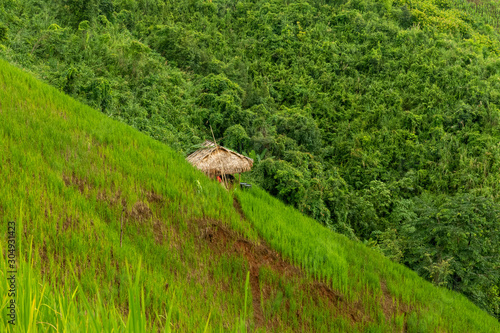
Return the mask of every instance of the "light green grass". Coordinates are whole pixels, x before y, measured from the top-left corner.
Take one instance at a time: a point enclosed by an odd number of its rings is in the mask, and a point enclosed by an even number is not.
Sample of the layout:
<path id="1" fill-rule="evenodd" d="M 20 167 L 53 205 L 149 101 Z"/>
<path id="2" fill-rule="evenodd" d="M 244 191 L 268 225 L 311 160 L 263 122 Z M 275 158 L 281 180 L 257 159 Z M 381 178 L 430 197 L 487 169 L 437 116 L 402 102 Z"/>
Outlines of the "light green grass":
<path id="1" fill-rule="evenodd" d="M 248 218 L 242 220 L 233 206 L 233 192 L 228 192 L 193 168 L 179 155 L 166 146 L 77 102 L 0 60 L 0 210 L 3 232 L 7 232 L 7 221 L 16 221 L 18 230 L 18 258 L 17 331 L 7 324 L 5 315 L 0 316 L 0 331 L 40 332 L 126 332 L 164 331 L 195 332 L 256 330 L 248 278 L 248 261 L 229 250 L 221 255 L 210 250 L 196 221 L 214 221 L 235 231 L 239 237 L 259 243 L 259 234 L 274 248 L 307 273 L 290 279 L 265 266 L 260 267 L 261 302 L 265 319 L 270 325 L 257 330 L 294 331 L 361 331 L 382 332 L 402 330 L 406 322 L 409 331 L 500 332 L 499 323 L 458 294 L 434 287 L 403 266 L 394 264 L 363 245 L 324 230 L 321 226 L 258 189 L 247 192 L 235 191 Z M 315 299 L 306 287 L 318 282 L 314 278 L 329 286 L 341 297 L 337 304 L 327 304 L 327 298 Z M 396 305 L 407 304 L 410 312 L 404 315 L 396 310 L 393 317 L 385 317 L 381 304 L 383 282 Z M 5 237 L 1 236 L 0 313 L 6 313 L 8 287 L 5 277 Z M 348 313 L 356 303 L 365 317 L 353 322 Z M 120 226 L 124 219 L 123 244 L 120 248 Z"/>

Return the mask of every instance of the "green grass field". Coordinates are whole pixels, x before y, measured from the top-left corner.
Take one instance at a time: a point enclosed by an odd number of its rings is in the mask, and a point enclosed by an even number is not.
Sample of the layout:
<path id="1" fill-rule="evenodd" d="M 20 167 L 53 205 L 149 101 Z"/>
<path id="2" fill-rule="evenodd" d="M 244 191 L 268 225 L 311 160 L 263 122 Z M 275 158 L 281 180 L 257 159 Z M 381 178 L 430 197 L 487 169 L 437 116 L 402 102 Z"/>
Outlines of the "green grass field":
<path id="1" fill-rule="evenodd" d="M 0 331 L 15 332 L 171 332 L 267 331 L 436 332 L 499 332 L 500 323 L 460 295 L 431 285 L 403 266 L 395 264 L 362 244 L 325 230 L 322 226 L 256 188 L 248 192 L 228 191 L 190 166 L 180 154 L 124 124 L 112 120 L 0 60 L 0 215 L 2 228 L 0 266 Z M 9 303 L 7 273 L 7 221 L 15 221 L 17 239 L 16 326 L 9 325 L 6 314 Z"/>

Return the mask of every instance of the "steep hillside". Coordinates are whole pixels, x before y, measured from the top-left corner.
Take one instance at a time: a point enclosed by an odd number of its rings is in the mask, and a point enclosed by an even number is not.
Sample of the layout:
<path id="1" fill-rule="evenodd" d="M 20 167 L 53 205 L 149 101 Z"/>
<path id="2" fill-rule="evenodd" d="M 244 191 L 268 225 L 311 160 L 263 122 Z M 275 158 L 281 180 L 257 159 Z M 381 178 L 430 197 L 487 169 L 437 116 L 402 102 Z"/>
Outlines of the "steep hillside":
<path id="1" fill-rule="evenodd" d="M 405 267 L 390 261 L 377 252 L 330 231 L 257 188 L 249 192 L 228 192 L 187 164 L 180 154 L 124 124 L 114 121 L 0 60 L 0 216 L 5 236 L 9 220 L 15 222 L 17 243 L 16 308 L 18 331 L 28 332 L 123 331 L 305 331 L 427 331 L 494 332 L 500 330 L 500 323 L 459 294 L 433 286 Z M 2 235 L 1 248 L 0 311 L 6 313 L 11 300 L 5 275 L 9 268 L 6 237 Z M 1 330 L 14 331 L 4 315 L 0 319 Z"/>
<path id="2" fill-rule="evenodd" d="M 309 1 L 257 0 L 225 1 L 101 0 L 79 1 L 5 0 L 0 3 L 0 56 L 29 71 L 60 90 L 184 153 L 210 136 L 209 124 L 224 144 L 256 159 L 251 181 L 335 231 L 371 244 L 393 260 L 404 264 L 435 283 L 458 291 L 492 314 L 500 317 L 500 240 L 499 236 L 500 150 L 499 114 L 500 106 L 500 47 L 498 29 L 498 4 L 492 0 L 470 3 L 465 0 L 313 0 Z"/>

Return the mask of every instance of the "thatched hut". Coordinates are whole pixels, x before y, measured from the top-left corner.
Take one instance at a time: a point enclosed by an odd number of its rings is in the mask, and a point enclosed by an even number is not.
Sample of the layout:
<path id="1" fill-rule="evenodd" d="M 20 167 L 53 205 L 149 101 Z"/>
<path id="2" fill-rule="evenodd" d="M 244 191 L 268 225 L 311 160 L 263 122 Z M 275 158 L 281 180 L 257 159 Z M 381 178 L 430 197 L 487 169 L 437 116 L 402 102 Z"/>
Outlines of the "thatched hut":
<path id="1" fill-rule="evenodd" d="M 224 147 L 217 145 L 212 142 L 207 140 L 202 144 L 202 148 L 187 156 L 187 160 L 194 166 L 204 172 L 207 176 L 212 177 L 239 174 L 251 170 L 254 160 Z"/>

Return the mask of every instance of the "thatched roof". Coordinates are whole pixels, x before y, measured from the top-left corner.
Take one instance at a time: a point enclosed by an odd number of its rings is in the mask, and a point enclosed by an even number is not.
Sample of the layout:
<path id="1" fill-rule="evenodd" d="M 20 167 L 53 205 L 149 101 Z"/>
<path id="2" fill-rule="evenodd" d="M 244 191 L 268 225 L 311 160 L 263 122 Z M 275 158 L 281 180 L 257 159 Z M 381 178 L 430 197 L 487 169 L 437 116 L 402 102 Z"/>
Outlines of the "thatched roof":
<path id="1" fill-rule="evenodd" d="M 253 159 L 247 157 L 221 146 L 216 145 L 212 142 L 207 140 L 201 145 L 204 147 L 196 151 L 188 156 L 187 159 L 190 163 L 208 175 L 213 177 L 224 174 L 235 174 L 250 171 L 253 165 Z"/>

